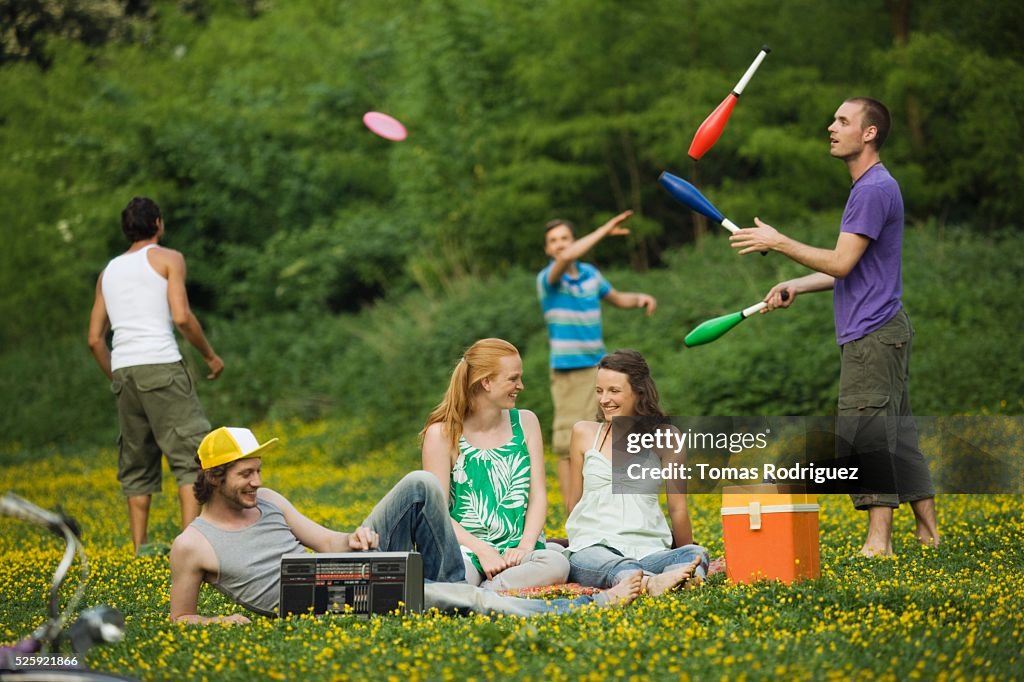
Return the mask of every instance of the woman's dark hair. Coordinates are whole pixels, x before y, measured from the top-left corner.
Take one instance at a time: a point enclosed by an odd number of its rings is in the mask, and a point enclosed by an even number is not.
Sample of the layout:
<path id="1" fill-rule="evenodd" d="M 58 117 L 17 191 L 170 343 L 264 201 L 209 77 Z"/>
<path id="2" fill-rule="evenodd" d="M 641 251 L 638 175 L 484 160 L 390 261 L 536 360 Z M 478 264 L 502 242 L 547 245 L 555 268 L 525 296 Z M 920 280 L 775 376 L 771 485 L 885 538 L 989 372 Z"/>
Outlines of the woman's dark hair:
<path id="1" fill-rule="evenodd" d="M 213 467 L 207 470 L 202 470 L 198 455 L 194 458 L 200 466 L 196 479 L 193 485 L 193 493 L 200 505 L 206 504 L 211 498 L 216 486 L 214 484 L 218 484 L 223 482 L 230 467 L 233 462 Z"/>
<path id="2" fill-rule="evenodd" d="M 665 416 L 660 405 L 658 392 L 646 361 L 639 352 L 629 349 L 619 349 L 605 356 L 598 364 L 598 369 L 605 369 L 621 373 L 627 376 L 630 385 L 636 396 L 635 410 L 636 416 L 650 416 L 661 417 Z M 599 408 L 598 413 L 598 421 L 603 421 L 603 415 Z"/>

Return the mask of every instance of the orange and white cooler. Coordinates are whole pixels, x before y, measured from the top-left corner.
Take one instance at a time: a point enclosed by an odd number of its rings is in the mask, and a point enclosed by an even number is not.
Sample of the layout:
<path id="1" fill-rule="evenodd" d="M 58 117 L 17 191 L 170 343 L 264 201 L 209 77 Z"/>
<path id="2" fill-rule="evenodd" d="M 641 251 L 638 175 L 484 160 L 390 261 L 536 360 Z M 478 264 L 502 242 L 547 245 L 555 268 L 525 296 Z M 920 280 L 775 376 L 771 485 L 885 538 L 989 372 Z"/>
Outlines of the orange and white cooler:
<path id="1" fill-rule="evenodd" d="M 757 484 L 745 486 L 730 486 L 723 488 L 721 508 L 727 577 L 731 582 L 746 583 L 764 579 L 777 580 L 788 583 L 805 578 L 816 578 L 820 576 L 818 507 L 816 495 L 807 493 L 802 485 Z"/>

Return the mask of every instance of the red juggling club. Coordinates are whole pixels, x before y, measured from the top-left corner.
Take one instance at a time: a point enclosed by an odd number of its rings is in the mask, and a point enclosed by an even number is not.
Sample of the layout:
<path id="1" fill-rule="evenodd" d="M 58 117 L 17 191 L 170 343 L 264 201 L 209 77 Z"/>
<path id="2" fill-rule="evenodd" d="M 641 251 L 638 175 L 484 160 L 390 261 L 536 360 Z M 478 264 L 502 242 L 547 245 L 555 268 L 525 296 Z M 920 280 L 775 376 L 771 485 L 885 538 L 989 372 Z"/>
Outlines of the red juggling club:
<path id="1" fill-rule="evenodd" d="M 715 143 L 722 133 L 740 95 L 770 50 L 767 46 L 763 46 L 761 50 L 743 76 L 730 93 L 704 121 L 696 132 L 687 154 L 696 161 L 700 159 Z"/>

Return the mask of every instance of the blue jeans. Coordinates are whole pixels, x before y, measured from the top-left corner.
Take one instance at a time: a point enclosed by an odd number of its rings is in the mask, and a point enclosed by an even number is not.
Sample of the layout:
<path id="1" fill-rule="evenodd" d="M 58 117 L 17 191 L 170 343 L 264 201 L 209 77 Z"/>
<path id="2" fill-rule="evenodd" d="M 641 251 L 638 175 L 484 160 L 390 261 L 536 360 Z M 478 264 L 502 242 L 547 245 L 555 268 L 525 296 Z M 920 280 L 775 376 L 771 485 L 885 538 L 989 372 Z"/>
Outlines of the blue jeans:
<path id="1" fill-rule="evenodd" d="M 549 600 L 506 597 L 492 591 L 470 585 L 465 582 L 465 565 L 441 489 L 433 475 L 423 471 L 406 474 L 374 508 L 362 525 L 376 531 L 380 537 L 379 551 L 417 551 L 422 555 L 425 581 L 424 592 L 425 606 L 447 612 L 468 611 L 487 615 L 496 614 L 528 616 L 552 613 L 564 613 L 590 603 L 605 604 L 607 599 L 601 595 Z"/>
<path id="2" fill-rule="evenodd" d="M 702 578 L 706 576 L 709 560 L 707 550 L 699 545 L 691 544 L 682 547 L 654 552 L 638 560 L 626 557 L 616 549 L 603 545 L 594 545 L 573 553 L 569 555 L 570 568 L 569 581 L 605 589 L 615 585 L 627 574 L 640 570 L 649 575 L 656 575 L 691 563 L 700 556 L 701 560 L 695 571 L 695 575 Z"/>
<path id="3" fill-rule="evenodd" d="M 464 562 L 441 489 L 433 475 L 423 471 L 407 473 L 375 507 L 361 525 L 375 530 L 379 535 L 379 551 L 418 551 L 422 556 L 425 581 L 462 582 L 466 579 Z"/>

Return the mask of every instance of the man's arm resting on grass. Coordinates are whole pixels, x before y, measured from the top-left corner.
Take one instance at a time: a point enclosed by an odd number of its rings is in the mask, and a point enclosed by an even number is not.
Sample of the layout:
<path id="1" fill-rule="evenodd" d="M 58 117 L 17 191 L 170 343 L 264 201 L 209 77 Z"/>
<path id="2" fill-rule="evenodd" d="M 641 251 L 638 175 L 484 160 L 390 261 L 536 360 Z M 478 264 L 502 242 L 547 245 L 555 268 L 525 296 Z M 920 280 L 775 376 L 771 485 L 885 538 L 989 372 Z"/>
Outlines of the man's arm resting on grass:
<path id="1" fill-rule="evenodd" d="M 169 558 L 171 574 L 170 605 L 170 620 L 175 623 L 202 624 L 218 623 L 225 624 L 247 624 L 251 622 L 246 616 L 237 613 L 226 616 L 202 616 L 197 613 L 199 591 L 205 579 L 206 574 L 216 572 L 216 559 L 212 548 L 199 532 L 187 527 L 175 540 L 172 546 Z"/>

